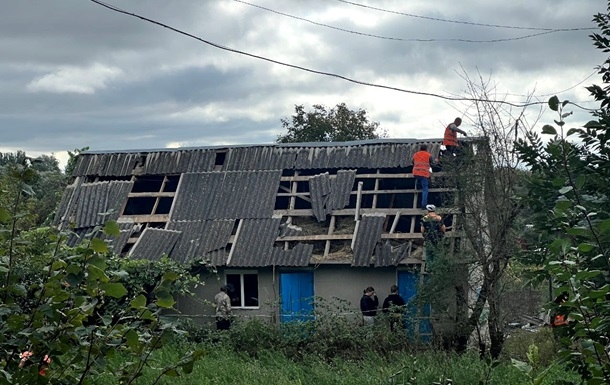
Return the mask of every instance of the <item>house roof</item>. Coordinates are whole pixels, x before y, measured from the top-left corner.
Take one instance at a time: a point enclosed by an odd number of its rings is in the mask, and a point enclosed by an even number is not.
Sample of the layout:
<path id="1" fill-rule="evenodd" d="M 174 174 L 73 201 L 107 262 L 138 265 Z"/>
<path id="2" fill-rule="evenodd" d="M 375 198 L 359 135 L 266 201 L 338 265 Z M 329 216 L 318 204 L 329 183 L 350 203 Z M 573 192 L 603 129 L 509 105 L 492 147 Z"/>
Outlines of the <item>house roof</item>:
<path id="1" fill-rule="evenodd" d="M 195 256 L 202 257 L 217 266 L 239 267 L 284 266 L 306 266 L 311 263 L 314 244 L 291 241 L 305 233 L 281 215 L 275 206 L 280 195 L 297 191 L 280 184 L 288 170 L 306 171 L 307 177 L 299 183 L 306 183 L 307 195 L 305 199 L 310 202 L 312 223 L 326 222 L 328 215 L 353 204 L 358 170 L 385 169 L 404 175 L 420 145 L 426 143 L 431 154 L 438 154 L 443 139 L 377 139 L 364 141 L 213 146 L 184 148 L 101 151 L 87 151 L 79 154 L 73 175 L 80 178 L 66 189 L 54 222 L 60 226 L 73 222 L 75 235 L 83 235 L 107 219 L 122 220 L 121 235 L 114 243 L 115 252 L 136 239 L 129 253 L 133 257 L 155 260 L 166 254 L 179 262 L 187 262 Z M 395 266 L 411 252 L 412 241 L 397 245 L 382 240 L 382 233 L 389 223 L 384 213 L 370 212 L 362 214 L 353 234 L 352 255 L 348 263 L 354 266 Z M 180 175 L 178 186 L 174 191 L 149 194 L 151 198 L 166 196 L 172 200 L 171 210 L 163 223 L 154 222 L 143 228 L 122 212 L 129 199 L 140 196 L 134 189 L 134 177 L 149 176 Z M 349 238 L 337 236 L 347 242 Z"/>
<path id="2" fill-rule="evenodd" d="M 345 142 L 289 143 L 197 147 L 170 149 L 117 150 L 113 151 L 87 151 L 80 154 L 72 176 L 130 176 L 137 165 L 140 175 L 171 174 L 212 171 L 217 170 L 221 160 L 223 171 L 242 171 L 300 169 L 374 168 L 403 167 L 410 165 L 413 154 L 418 151 L 421 144 L 427 144 L 431 153 L 438 153 L 443 139 L 376 139 L 372 140 Z"/>

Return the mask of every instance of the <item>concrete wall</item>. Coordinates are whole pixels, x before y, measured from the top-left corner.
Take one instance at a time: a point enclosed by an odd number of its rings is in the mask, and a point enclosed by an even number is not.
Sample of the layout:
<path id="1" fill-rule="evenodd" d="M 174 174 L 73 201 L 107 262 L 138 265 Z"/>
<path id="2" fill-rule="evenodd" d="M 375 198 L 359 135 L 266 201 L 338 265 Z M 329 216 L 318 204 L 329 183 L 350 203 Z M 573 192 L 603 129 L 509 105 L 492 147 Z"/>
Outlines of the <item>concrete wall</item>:
<path id="1" fill-rule="evenodd" d="M 340 314 L 360 320 L 359 302 L 364 289 L 368 286 L 373 286 L 376 290 L 381 305 L 384 299 L 389 293 L 390 286 L 397 283 L 397 267 L 379 268 L 352 267 L 348 265 L 320 265 L 315 268 L 307 269 L 314 272 L 314 296 L 323 298 L 318 309 Z M 259 309 L 234 309 L 233 314 L 237 317 L 252 317 L 275 322 L 278 316 L 279 276 L 282 271 L 294 271 L 298 269 L 274 268 L 266 268 L 253 269 L 219 269 L 217 275 L 206 275 L 201 277 L 204 284 L 194 289 L 195 297 L 178 298 L 178 308 L 182 313 L 191 317 L 198 323 L 208 323 L 214 321 L 214 311 L 213 300 L 214 296 L 225 282 L 225 272 L 258 272 L 259 292 Z M 333 300 L 337 297 L 343 301 Z"/>

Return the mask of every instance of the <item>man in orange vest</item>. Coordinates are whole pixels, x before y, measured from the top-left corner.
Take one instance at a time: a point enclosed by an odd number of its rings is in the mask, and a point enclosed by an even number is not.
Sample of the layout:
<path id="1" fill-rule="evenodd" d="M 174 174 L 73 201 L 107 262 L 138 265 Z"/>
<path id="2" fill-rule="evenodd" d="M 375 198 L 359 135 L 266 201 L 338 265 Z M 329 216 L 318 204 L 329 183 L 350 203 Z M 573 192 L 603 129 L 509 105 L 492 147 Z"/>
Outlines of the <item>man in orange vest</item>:
<path id="1" fill-rule="evenodd" d="M 466 132 L 458 128 L 462 122 L 461 118 L 457 117 L 454 122 L 450 124 L 445 128 L 443 144 L 446 148 L 446 154 L 451 154 L 453 157 L 459 154 L 459 145 L 457 137 L 458 132 L 465 136 L 467 136 Z"/>
<path id="2" fill-rule="evenodd" d="M 430 170 L 431 166 L 434 162 L 431 154 L 427 150 L 427 144 L 422 144 L 419 151 L 414 154 L 413 159 L 413 170 L 412 172 L 415 178 L 416 184 L 416 189 L 419 184 L 422 190 L 422 208 L 425 209 L 427 205 L 428 195 L 428 183 L 430 175 Z"/>

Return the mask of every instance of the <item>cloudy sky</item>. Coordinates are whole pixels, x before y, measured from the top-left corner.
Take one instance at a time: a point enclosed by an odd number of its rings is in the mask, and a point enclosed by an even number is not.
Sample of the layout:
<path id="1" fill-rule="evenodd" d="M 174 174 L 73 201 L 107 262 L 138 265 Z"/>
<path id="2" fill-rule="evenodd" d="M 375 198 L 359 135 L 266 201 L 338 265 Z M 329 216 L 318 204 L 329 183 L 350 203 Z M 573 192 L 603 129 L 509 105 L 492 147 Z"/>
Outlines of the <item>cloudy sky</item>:
<path id="1" fill-rule="evenodd" d="M 95 150 L 271 143 L 283 132 L 279 120 L 293 114 L 295 104 L 333 106 L 344 101 L 351 109 L 362 109 L 394 138 L 425 138 L 442 136 L 443 126 L 465 111 L 468 103 L 355 84 L 340 79 L 311 73 L 224 50 L 145 21 L 109 10 L 89 0 L 4 0 L 0 20 L 0 152 L 24 150 L 30 154 L 52 153 L 65 161 L 65 151 L 87 146 Z M 595 108 L 583 86 L 601 82 L 593 70 L 606 59 L 588 37 L 592 30 L 552 31 L 548 29 L 593 28 L 592 15 L 605 10 L 605 2 L 598 0 L 461 0 L 247 0 L 105 0 L 110 4 L 179 29 L 216 45 L 313 70 L 336 74 L 363 82 L 446 96 L 463 96 L 466 85 L 461 72 L 477 78 L 478 71 L 495 84 L 499 98 L 520 104 L 533 92 L 535 100 L 547 101 L 549 93 L 577 102 L 584 107 Z M 571 122 L 586 121 L 588 114 L 576 107 Z M 539 124 L 550 123 L 555 116 L 547 111 Z M 540 111 L 535 105 L 527 111 L 532 120 Z"/>

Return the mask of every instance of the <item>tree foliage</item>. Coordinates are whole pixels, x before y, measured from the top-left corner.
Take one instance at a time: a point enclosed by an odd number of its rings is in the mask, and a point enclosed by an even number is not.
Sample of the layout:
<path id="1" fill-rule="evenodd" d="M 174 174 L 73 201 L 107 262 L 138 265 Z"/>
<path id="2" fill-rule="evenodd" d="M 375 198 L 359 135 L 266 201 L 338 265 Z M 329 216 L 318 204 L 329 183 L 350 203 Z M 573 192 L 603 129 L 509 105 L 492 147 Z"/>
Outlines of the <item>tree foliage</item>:
<path id="1" fill-rule="evenodd" d="M 288 133 L 278 136 L 277 143 L 317 142 L 323 142 L 346 141 L 374 139 L 386 136 L 385 132 L 379 129 L 379 123 L 370 121 L 365 110 L 360 109 L 356 111 L 349 109 L 344 102 L 330 109 L 322 105 L 313 105 L 313 111 L 306 112 L 303 105 L 295 105 L 295 114 L 290 118 L 281 119 L 282 126 Z"/>
<path id="2" fill-rule="evenodd" d="M 51 228 L 23 228 L 21 222 L 27 219 L 27 192 L 33 189 L 26 182 L 34 179 L 36 173 L 29 161 L 16 167 L 14 176 L 15 186 L 7 200 L 0 203 L 0 384 L 90 384 L 92 378 L 108 370 L 106 366 L 109 358 L 119 355 L 125 359 L 114 373 L 121 384 L 132 384 L 140 376 L 145 365 L 149 363 L 151 353 L 173 340 L 177 333 L 181 333 L 172 319 L 165 318 L 162 313 L 173 308 L 175 295 L 188 293 L 188 287 L 196 281 L 186 268 L 173 265 L 168 261 L 162 261 L 158 266 L 150 262 L 123 261 L 110 253 L 106 242 L 96 235 L 103 232 L 106 237 L 119 235 L 117 223 L 109 222 L 102 228 L 97 228 L 79 246 L 72 248 L 65 246 L 64 241 L 67 235 Z M 158 374 L 175 376 L 192 371 L 194 360 L 201 356 L 203 352 L 194 350 L 177 362 L 158 364 Z"/>
<path id="3" fill-rule="evenodd" d="M 549 306 L 569 314 L 569 324 L 556 329 L 561 347 L 560 354 L 564 361 L 581 374 L 583 384 L 610 384 L 610 210 L 609 206 L 610 166 L 610 57 L 599 69 L 604 85 L 586 87 L 601 106 L 593 114 L 594 119 L 582 127 L 567 129 L 565 119 L 572 113 L 566 110 L 570 105 L 569 101 L 561 101 L 555 96 L 549 99 L 549 108 L 558 113 L 554 125 L 544 125 L 541 135 L 531 132 L 525 140 L 519 140 L 517 148 L 521 159 L 525 161 L 531 171 L 527 192 L 521 200 L 532 213 L 531 223 L 532 227 L 528 260 L 539 269 L 532 274 L 534 279 L 543 280 L 551 277 L 556 297 L 566 291 L 570 296 L 563 305 L 553 304 Z M 610 12 L 593 17 L 602 33 L 592 35 L 596 47 L 606 52 L 610 52 Z"/>

